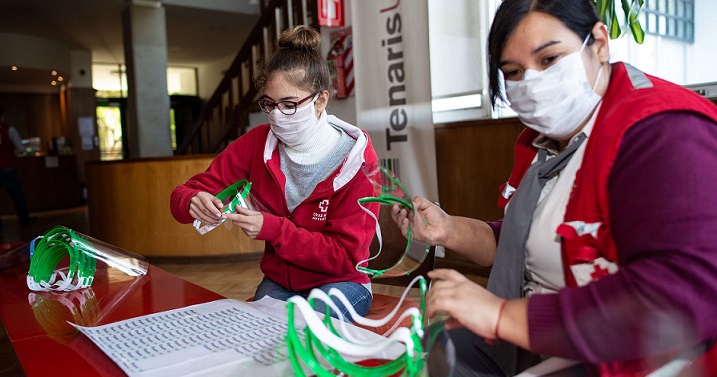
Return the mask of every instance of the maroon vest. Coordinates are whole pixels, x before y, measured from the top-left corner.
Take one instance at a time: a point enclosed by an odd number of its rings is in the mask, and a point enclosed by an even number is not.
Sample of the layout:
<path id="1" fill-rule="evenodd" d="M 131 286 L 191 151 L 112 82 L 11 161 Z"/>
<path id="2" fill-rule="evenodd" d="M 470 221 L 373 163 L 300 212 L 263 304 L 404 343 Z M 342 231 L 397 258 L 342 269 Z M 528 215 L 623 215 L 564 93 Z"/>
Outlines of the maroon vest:
<path id="1" fill-rule="evenodd" d="M 631 66 L 621 63 L 612 65 L 613 70 L 610 82 L 586 146 L 582 164 L 576 175 L 575 182 L 566 209 L 564 221 L 555 231 L 562 237 L 561 245 L 566 287 L 575 287 L 587 284 L 617 270 L 620 264 L 619 256 L 611 232 L 608 190 L 608 180 L 623 137 L 632 126 L 653 115 L 671 111 L 685 111 L 700 114 L 717 122 L 717 107 L 698 95 L 682 87 L 643 73 Z M 504 187 L 516 187 L 531 164 L 537 151 L 531 143 L 539 133 L 527 128 L 516 141 L 514 167 L 508 182 L 503 188 L 503 195 L 499 200 L 499 205 L 505 206 L 510 197 L 511 190 Z M 602 376 L 643 376 L 664 363 L 664 359 L 606 363 L 595 365 L 595 372 Z"/>

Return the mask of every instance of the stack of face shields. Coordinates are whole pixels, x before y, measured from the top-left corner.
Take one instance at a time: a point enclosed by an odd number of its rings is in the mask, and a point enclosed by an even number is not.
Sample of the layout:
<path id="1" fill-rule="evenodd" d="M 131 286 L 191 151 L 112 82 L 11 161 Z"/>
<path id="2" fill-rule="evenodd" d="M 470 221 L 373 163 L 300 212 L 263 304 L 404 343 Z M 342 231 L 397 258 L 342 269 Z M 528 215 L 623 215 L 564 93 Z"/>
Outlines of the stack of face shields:
<path id="1" fill-rule="evenodd" d="M 411 327 L 393 327 L 383 334 L 385 339 L 377 343 L 374 339 L 368 342 L 348 327 L 340 311 L 331 298 L 337 298 L 350 312 L 353 322 L 370 327 L 383 326 L 397 315 L 400 304 L 385 318 L 378 320 L 369 319 L 358 315 L 349 301 L 338 289 L 332 288 L 327 294 L 315 288 L 306 299 L 300 296 L 291 297 L 287 302 L 288 319 L 287 344 L 290 358 L 296 376 L 306 376 L 304 367 L 319 377 L 325 376 L 348 375 L 358 377 L 375 377 L 392 376 L 401 373 L 405 376 L 418 376 L 424 369 L 424 361 L 426 357 L 422 340 L 424 333 L 425 293 L 428 288 L 424 278 L 416 277 L 401 298 L 403 302 L 410 287 L 418 281 L 421 292 L 421 310 L 411 308 L 400 314 L 397 324 L 404 318 L 412 317 Z M 387 355 L 392 347 L 394 354 L 397 346 L 399 357 L 391 356 L 387 362 L 372 366 L 362 365 L 354 360 L 383 359 L 382 355 Z M 328 310 L 324 317 L 312 308 L 317 300 L 322 301 Z M 329 315 L 329 309 L 338 314 L 340 321 L 333 321 Z M 301 332 L 297 327 L 299 322 L 306 323 Z M 339 330 L 334 323 L 338 322 Z"/>
<path id="2" fill-rule="evenodd" d="M 358 334 L 353 334 L 343 320 L 332 320 L 328 314 L 329 309 L 339 314 L 339 319 L 343 319 L 341 313 L 333 302 L 332 297 L 338 298 L 349 311 L 354 322 L 369 327 L 381 327 L 397 315 L 400 304 L 384 318 L 379 320 L 372 320 L 357 315 L 344 295 L 338 289 L 331 289 L 328 294 L 318 290 L 313 290 L 307 299 L 297 296 L 290 298 L 287 303 L 288 319 L 287 343 L 289 356 L 296 376 L 303 377 L 307 375 L 307 371 L 316 376 L 323 377 L 342 375 L 358 377 L 419 376 L 429 376 L 450 377 L 454 375 L 456 363 L 456 351 L 450 333 L 445 330 L 445 322 L 438 319 L 425 328 L 425 294 L 427 290 L 425 278 L 418 276 L 409 284 L 400 301 L 404 300 L 409 289 L 418 281 L 421 294 L 420 310 L 412 308 L 400 314 L 397 324 L 404 318 L 412 317 L 411 327 L 393 327 L 384 334 L 385 340 L 378 342 L 373 339 L 367 342 Z M 323 317 L 312 308 L 317 299 L 321 301 L 327 306 L 327 313 Z M 299 323 L 305 324 L 301 329 Z"/>
<path id="3" fill-rule="evenodd" d="M 375 166 L 371 168 L 365 169 L 365 173 L 373 185 L 375 193 L 373 197 L 360 198 L 358 202 L 362 209 L 370 215 L 376 221 L 376 233 L 379 243 L 379 251 L 372 257 L 356 264 L 356 269 L 372 277 L 382 276 L 386 277 L 405 276 L 416 270 L 424 261 L 430 250 L 430 245 L 424 242 L 414 240 L 410 226 L 407 231 L 406 247 L 403 254 L 391 267 L 384 269 L 371 269 L 362 265 L 380 255 L 383 244 L 380 225 L 374 213 L 364 206 L 373 203 L 389 206 L 397 205 L 410 211 L 413 207 L 410 195 L 393 172 L 382 166 Z"/>
<path id="4" fill-rule="evenodd" d="M 62 226 L 57 226 L 30 242 L 30 265 L 27 277 L 27 287 L 34 291 L 70 291 L 90 287 L 94 279 L 96 264 L 98 260 L 125 273 L 130 276 L 141 276 L 147 273 L 148 266 L 147 261 L 143 257 Z"/>

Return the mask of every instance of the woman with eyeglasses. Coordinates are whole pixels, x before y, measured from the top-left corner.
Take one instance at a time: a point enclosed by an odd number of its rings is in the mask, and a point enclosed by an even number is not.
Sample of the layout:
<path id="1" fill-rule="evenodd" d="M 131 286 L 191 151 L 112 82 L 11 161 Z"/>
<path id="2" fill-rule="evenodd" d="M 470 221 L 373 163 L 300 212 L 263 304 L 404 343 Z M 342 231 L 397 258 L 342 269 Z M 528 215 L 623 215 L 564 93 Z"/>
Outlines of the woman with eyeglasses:
<path id="1" fill-rule="evenodd" d="M 713 375 L 717 374 L 717 206 L 714 185 L 717 180 L 717 107 L 689 90 L 644 73 L 624 62 L 609 63 L 608 33 L 591 0 L 504 0 L 495 14 L 488 39 L 488 64 L 492 104 L 506 100 L 526 128 L 515 143 L 514 168 L 498 202 L 506 209 L 502 222 L 489 222 L 448 215 L 425 198 L 415 198 L 413 213 L 394 207 L 395 219 L 405 232 L 410 223 L 414 238 L 457 251 L 479 264 L 492 267 L 486 289 L 453 270 L 435 270 L 428 274 L 433 280 L 427 299 L 427 314 L 445 317 L 457 357 L 453 376 L 513 375 L 552 355 L 581 362 L 566 375 L 637 376 Z"/>
<path id="2" fill-rule="evenodd" d="M 361 169 L 363 165 L 374 166 L 378 161 L 367 132 L 326 113 L 332 76 L 327 63 L 320 53 L 321 35 L 306 25 L 282 32 L 278 41 L 278 48 L 264 65 L 255 82 L 260 93 L 259 106 L 268 116 L 269 123 L 253 128 L 230 145 L 216 157 L 205 172 L 199 173 L 175 189 L 171 196 L 171 209 L 176 221 L 190 223 L 196 219 L 208 224 L 219 224 L 223 219 L 242 229 L 250 238 L 266 241 L 260 265 L 264 278 L 253 295 L 255 300 L 268 296 L 282 300 L 298 295 L 307 296 L 314 287 L 327 292 L 332 288 L 338 288 L 349 300 L 358 314 L 366 315 L 373 300 L 368 276 L 356 270 L 356 264 L 368 258 L 370 244 L 375 232 L 375 221 L 356 203 L 359 198 L 373 196 L 373 185 Z M 237 207 L 236 214 L 219 214 L 223 204 L 215 195 L 242 178 L 252 182 L 251 197 L 265 207 L 260 211 Z M 334 299 L 346 319 L 350 318 L 344 304 Z M 378 215 L 378 204 L 368 205 L 373 214 Z"/>

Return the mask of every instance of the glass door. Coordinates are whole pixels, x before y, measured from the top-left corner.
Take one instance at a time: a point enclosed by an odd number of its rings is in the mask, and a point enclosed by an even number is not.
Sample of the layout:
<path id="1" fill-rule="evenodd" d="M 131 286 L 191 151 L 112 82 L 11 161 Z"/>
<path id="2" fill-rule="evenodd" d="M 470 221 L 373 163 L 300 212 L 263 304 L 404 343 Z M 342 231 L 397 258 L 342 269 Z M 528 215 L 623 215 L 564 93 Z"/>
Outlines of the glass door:
<path id="1" fill-rule="evenodd" d="M 98 98 L 97 101 L 96 114 L 98 126 L 98 131 L 100 155 L 100 160 L 104 161 L 119 160 L 123 159 L 126 155 L 123 141 L 124 119 L 125 106 L 126 102 L 123 98 L 118 99 Z"/>

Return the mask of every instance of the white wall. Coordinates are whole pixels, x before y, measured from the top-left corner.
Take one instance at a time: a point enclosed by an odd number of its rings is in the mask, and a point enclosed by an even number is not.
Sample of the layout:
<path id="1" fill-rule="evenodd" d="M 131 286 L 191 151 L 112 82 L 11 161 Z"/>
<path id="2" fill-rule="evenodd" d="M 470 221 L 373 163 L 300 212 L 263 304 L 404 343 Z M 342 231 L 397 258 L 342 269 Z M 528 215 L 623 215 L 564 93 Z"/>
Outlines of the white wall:
<path id="1" fill-rule="evenodd" d="M 85 50 L 70 50 L 70 68 L 71 70 L 70 75 L 71 79 L 70 84 L 72 88 L 92 88 L 92 55 L 91 51 Z"/>
<path id="2" fill-rule="evenodd" d="M 477 22 L 479 18 L 479 3 L 471 0 L 453 0 L 448 3 L 443 0 L 429 0 L 429 33 L 432 91 L 433 98 L 439 98 L 458 94 L 479 92 L 484 86 L 483 72 L 485 63 L 480 46 L 483 37 Z"/>
<path id="3" fill-rule="evenodd" d="M 687 85 L 717 81 L 717 70 L 713 68 L 717 61 L 717 48 L 714 47 L 717 36 L 717 24 L 713 20 L 717 13 L 717 2 L 705 0 L 695 0 L 695 28 L 694 43 L 688 43 L 650 35 L 646 35 L 644 43 L 640 46 L 633 40 L 631 35 L 626 35 L 610 42 L 611 54 L 611 61 L 625 61 L 646 72 L 681 85 Z"/>
<path id="4" fill-rule="evenodd" d="M 695 23 L 696 27 L 695 36 L 695 43 L 688 52 L 689 61 L 687 66 L 686 84 L 690 84 L 710 82 L 717 82 L 717 69 L 714 68 L 717 63 L 717 28 L 715 20 L 717 16 L 717 1 L 711 0 L 695 0 Z"/>
<path id="5" fill-rule="evenodd" d="M 212 95 L 223 78 L 225 73 L 229 68 L 235 57 L 235 55 L 231 55 L 221 59 L 217 60 L 208 64 L 202 64 L 197 67 L 197 72 L 199 84 L 198 91 L 198 95 L 203 101 L 207 101 Z"/>
<path id="6" fill-rule="evenodd" d="M 433 119 L 435 123 L 447 122 L 488 117 L 490 113 L 487 91 L 487 74 L 485 54 L 489 5 L 486 1 L 461 0 L 429 0 L 429 38 L 432 96 L 434 100 L 472 94 L 480 94 L 480 100 L 469 102 L 475 108 L 440 112 L 434 108 Z"/>

